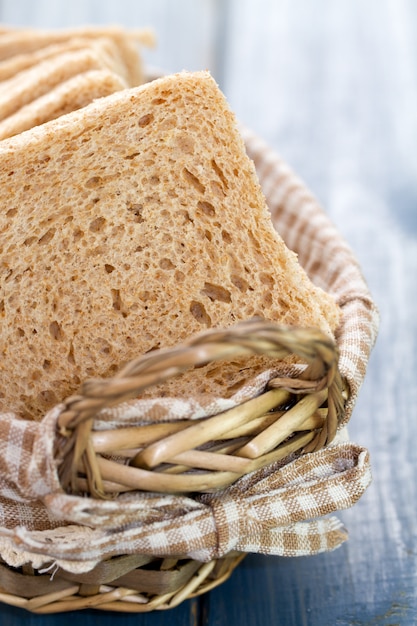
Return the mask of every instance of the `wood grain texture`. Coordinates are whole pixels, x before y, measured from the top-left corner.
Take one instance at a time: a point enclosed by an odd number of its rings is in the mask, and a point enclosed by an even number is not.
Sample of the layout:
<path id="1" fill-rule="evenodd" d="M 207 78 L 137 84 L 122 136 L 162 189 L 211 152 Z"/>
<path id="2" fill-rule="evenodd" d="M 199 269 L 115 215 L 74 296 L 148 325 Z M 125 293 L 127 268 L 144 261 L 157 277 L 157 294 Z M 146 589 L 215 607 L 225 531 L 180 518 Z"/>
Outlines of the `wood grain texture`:
<path id="1" fill-rule="evenodd" d="M 281 624 L 285 626 L 411 626 L 417 623 L 417 451 L 417 203 L 417 4 L 412 0 L 341 0 L 337 2 L 298 0 L 230 0 L 226 1 L 160 0 L 105 2 L 73 0 L 69 2 L 3 0 L 0 6 L 1 21 L 42 26 L 59 26 L 90 22 L 114 22 L 155 27 L 160 39 L 159 49 L 146 55 L 150 63 L 169 70 L 211 68 L 240 120 L 263 136 L 305 180 L 355 251 L 381 313 L 381 329 L 364 384 L 350 424 L 350 438 L 370 449 L 375 481 L 355 508 L 340 514 L 350 533 L 350 541 L 334 553 L 290 560 L 249 555 L 228 582 L 201 599 L 189 602 L 170 612 L 122 616 L 89 612 L 82 613 L 82 624 L 200 625 L 204 626 Z M 33 616 L 3 605 L 0 609 L 2 626 L 70 624 L 78 615 Z"/>

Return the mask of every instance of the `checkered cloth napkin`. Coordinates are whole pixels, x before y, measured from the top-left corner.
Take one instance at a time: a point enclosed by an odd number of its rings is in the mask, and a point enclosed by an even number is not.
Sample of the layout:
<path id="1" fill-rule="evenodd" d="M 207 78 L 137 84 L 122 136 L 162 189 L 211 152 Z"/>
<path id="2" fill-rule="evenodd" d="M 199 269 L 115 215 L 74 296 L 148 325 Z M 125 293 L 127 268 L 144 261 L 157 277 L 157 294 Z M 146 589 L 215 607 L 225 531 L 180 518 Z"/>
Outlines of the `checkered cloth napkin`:
<path id="1" fill-rule="evenodd" d="M 57 420 L 62 407 L 57 405 L 40 423 L 30 422 L 8 413 L 0 414 L 0 556 L 12 567 L 29 562 L 38 569 L 52 562 L 71 572 L 86 572 L 108 557 L 125 554 L 180 555 L 201 561 L 222 557 L 232 551 L 251 552 L 289 556 L 314 554 L 335 549 L 347 539 L 347 532 L 333 513 L 352 506 L 361 497 L 371 480 L 368 450 L 348 441 L 339 441 L 319 451 L 296 458 L 291 457 L 250 474 L 220 492 L 189 497 L 138 492 L 123 494 L 110 501 L 68 495 L 61 489 L 53 454 Z M 349 387 L 349 398 L 341 428 L 348 422 L 365 375 L 368 361 L 378 330 L 378 313 L 354 255 L 314 198 L 287 165 L 260 139 L 246 129 L 241 129 L 249 156 L 253 159 L 276 227 L 290 248 L 294 250 L 312 280 L 335 297 L 342 309 L 342 322 L 336 338 L 340 353 L 340 370 Z M 145 407 L 137 400 L 124 411 L 121 407 L 107 410 L 105 417 L 98 415 L 97 428 L 103 419 L 108 427 L 122 427 Z M 164 410 L 169 419 L 204 418 L 204 412 L 193 398 L 188 402 L 167 404 Z M 221 411 L 242 401 L 241 389 L 237 398 L 213 399 L 209 409 Z M 244 395 L 252 395 L 268 382 L 266 373 L 259 381 L 249 381 Z"/>

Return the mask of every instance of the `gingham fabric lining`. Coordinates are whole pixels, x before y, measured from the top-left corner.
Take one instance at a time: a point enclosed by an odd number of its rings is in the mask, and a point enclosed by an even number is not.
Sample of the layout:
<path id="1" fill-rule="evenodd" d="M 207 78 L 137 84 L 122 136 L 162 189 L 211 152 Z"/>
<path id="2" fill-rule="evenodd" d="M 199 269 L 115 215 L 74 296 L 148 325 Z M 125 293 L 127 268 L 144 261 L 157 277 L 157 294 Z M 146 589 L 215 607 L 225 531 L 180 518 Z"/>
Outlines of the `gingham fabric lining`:
<path id="1" fill-rule="evenodd" d="M 290 556 L 310 555 L 335 549 L 346 540 L 347 534 L 340 522 L 328 514 L 350 507 L 361 497 L 371 481 L 368 451 L 351 443 L 342 443 L 297 459 L 286 465 L 276 464 L 247 476 L 218 494 L 202 494 L 194 498 L 143 493 L 127 494 L 110 501 L 95 500 L 53 492 L 43 498 L 47 510 L 70 525 L 48 530 L 29 530 L 24 526 L 0 532 L 0 549 L 6 562 L 15 566 L 21 565 L 28 559 L 39 568 L 51 561 L 66 570 L 76 572 L 88 571 L 103 559 L 122 554 L 136 554 L 173 556 L 184 555 L 200 561 L 207 561 L 224 556 L 233 550 Z"/>
<path id="2" fill-rule="evenodd" d="M 341 324 L 336 335 L 340 353 L 339 369 L 349 385 L 350 395 L 344 418 L 344 425 L 349 420 L 365 375 L 369 357 L 377 336 L 379 324 L 379 312 L 373 301 L 360 267 L 354 254 L 330 220 L 313 195 L 285 162 L 260 138 L 245 128 L 241 128 L 241 133 L 245 141 L 248 154 L 254 161 L 262 187 L 270 209 L 273 222 L 289 248 L 298 254 L 299 261 L 313 282 L 335 297 L 343 312 Z"/>
<path id="3" fill-rule="evenodd" d="M 346 539 L 346 533 L 336 519 L 323 516 L 353 505 L 366 489 L 370 481 L 369 457 L 365 449 L 350 443 L 339 444 L 295 460 L 287 459 L 285 466 L 276 465 L 241 479 L 231 488 L 216 496 L 202 495 L 193 499 L 176 496 L 137 493 L 120 496 L 111 503 L 65 495 L 60 486 L 52 453 L 56 423 L 61 407 L 57 406 L 39 423 L 25 421 L 12 414 L 0 414 L 0 554 L 7 563 L 18 566 L 28 560 L 36 567 L 52 561 L 71 571 L 86 571 L 103 559 L 115 554 L 142 553 L 160 556 L 181 555 L 205 561 L 235 550 L 292 556 L 334 549 Z M 253 159 L 276 226 L 289 247 L 298 253 L 300 261 L 314 282 L 334 295 L 343 310 L 342 322 L 337 335 L 340 357 L 340 369 L 350 388 L 350 397 L 342 426 L 348 422 L 364 377 L 369 356 L 375 341 L 378 327 L 378 314 L 353 254 L 310 193 L 282 160 L 261 139 L 242 128 L 249 156 Z M 250 381 L 239 397 L 230 399 L 215 398 L 203 405 L 194 398 L 189 402 L 166 400 L 135 402 L 112 409 L 99 416 L 110 427 L 121 427 L 131 420 L 136 421 L 147 411 L 148 415 L 169 414 L 171 419 L 181 419 L 185 413 L 197 419 L 225 409 L 247 396 L 255 395 L 275 372 L 265 372 L 258 380 Z"/>

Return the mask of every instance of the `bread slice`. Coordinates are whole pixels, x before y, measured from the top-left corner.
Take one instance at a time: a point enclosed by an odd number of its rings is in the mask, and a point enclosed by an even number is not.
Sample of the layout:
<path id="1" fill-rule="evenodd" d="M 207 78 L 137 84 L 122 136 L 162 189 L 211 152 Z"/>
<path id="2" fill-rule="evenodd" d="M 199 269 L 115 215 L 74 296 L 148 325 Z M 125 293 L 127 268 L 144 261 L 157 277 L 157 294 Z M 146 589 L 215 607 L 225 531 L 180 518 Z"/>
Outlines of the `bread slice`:
<path id="1" fill-rule="evenodd" d="M 114 66 L 114 70 L 124 78 L 128 83 L 128 73 L 118 47 L 112 38 L 102 38 L 92 39 L 78 37 L 74 37 L 59 43 L 48 45 L 32 52 L 18 54 L 0 62 L 0 81 L 7 80 L 45 60 L 56 57 L 60 54 L 90 47 L 94 47 L 97 42 L 101 48 L 101 52 L 108 55 L 109 67 L 112 59 Z M 134 86 L 129 84 L 128 86 Z"/>
<path id="2" fill-rule="evenodd" d="M 46 93 L 57 85 L 82 72 L 95 69 L 113 68 L 112 59 L 98 45 L 74 51 L 66 52 L 41 62 L 29 69 L 19 73 L 12 78 L 0 84 L 0 121 L 11 115 L 30 102 Z"/>
<path id="3" fill-rule="evenodd" d="M 136 86 L 144 83 L 144 74 L 142 61 L 140 53 L 141 46 L 151 47 L 155 44 L 153 33 L 147 29 L 128 29 L 116 26 L 87 26 L 75 28 L 47 30 L 31 29 L 11 29 L 0 36 L 0 61 L 10 59 L 16 55 L 32 53 L 48 46 L 65 42 L 74 38 L 86 38 L 92 40 L 99 38 L 110 38 L 118 47 L 122 56 L 128 72 L 130 86 Z"/>
<path id="4" fill-rule="evenodd" d="M 290 250 L 275 231 L 252 163 L 248 158 L 232 112 L 213 78 L 207 72 L 183 72 L 102 98 L 84 108 L 0 143 L 0 186 L 3 208 L 0 214 L 0 311 L 2 318 L 0 341 L 0 410 L 11 410 L 38 419 L 47 409 L 76 390 L 82 380 L 92 376 L 109 376 L 128 360 L 156 348 L 176 345 L 203 329 L 228 326 L 257 315 L 286 324 L 318 327 L 331 335 L 338 323 L 339 309 L 331 297 L 313 285 Z M 250 359 L 245 366 L 250 373 Z"/>
<path id="5" fill-rule="evenodd" d="M 0 122 L 0 140 L 8 138 L 81 108 L 98 98 L 105 97 L 117 91 L 127 88 L 126 84 L 120 76 L 109 70 L 91 70 L 77 75 L 62 83 L 45 94 L 20 109 L 15 113 Z"/>

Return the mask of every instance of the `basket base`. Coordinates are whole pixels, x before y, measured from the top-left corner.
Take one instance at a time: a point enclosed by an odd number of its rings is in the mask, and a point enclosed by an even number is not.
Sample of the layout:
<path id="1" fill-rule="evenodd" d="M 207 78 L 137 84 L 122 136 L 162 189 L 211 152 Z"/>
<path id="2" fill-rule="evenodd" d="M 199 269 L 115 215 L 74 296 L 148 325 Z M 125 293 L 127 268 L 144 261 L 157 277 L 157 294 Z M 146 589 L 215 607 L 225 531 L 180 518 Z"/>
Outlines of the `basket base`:
<path id="1" fill-rule="evenodd" d="M 184 601 L 205 593 L 226 581 L 245 556 L 245 554 L 233 552 L 220 559 L 202 563 L 193 560 L 176 558 L 158 559 L 133 555 L 118 557 L 102 563 L 86 574 L 72 574 L 61 569 L 51 570 L 50 574 L 40 573 L 28 565 L 18 569 L 12 568 L 3 562 L 0 565 L 0 602 L 28 610 L 33 613 L 42 614 L 57 613 L 87 609 L 123 612 L 146 612 L 171 609 Z"/>

